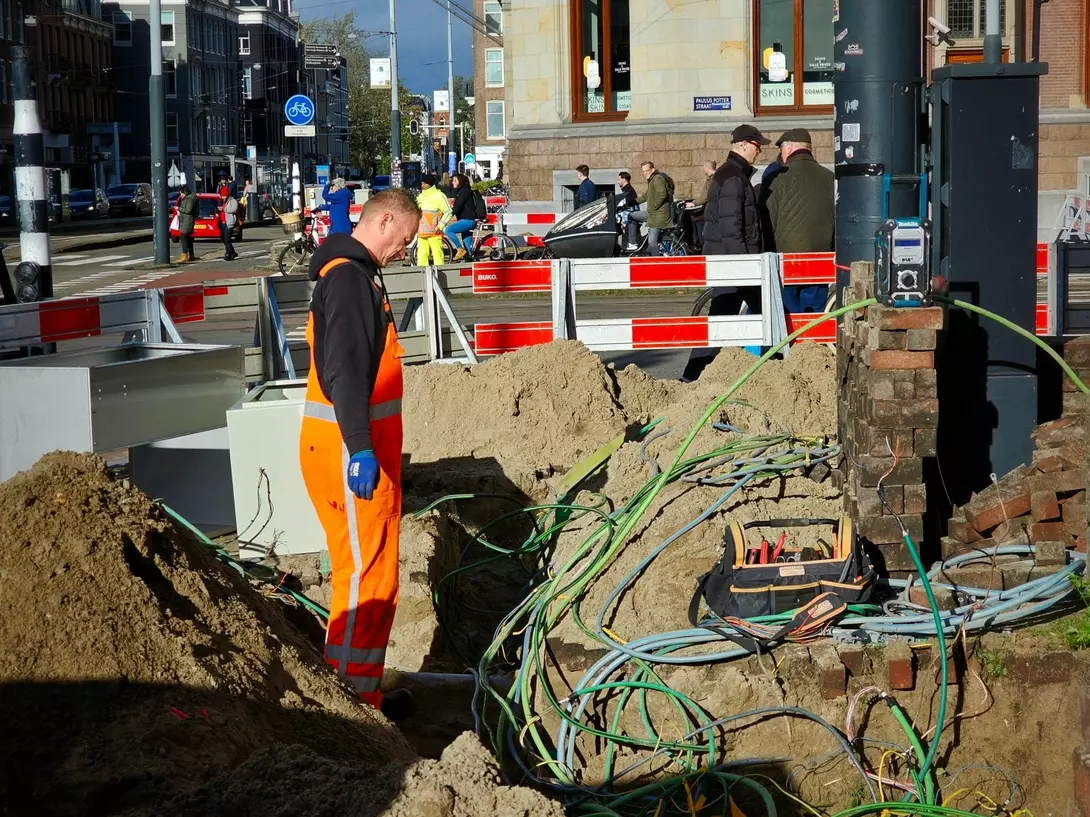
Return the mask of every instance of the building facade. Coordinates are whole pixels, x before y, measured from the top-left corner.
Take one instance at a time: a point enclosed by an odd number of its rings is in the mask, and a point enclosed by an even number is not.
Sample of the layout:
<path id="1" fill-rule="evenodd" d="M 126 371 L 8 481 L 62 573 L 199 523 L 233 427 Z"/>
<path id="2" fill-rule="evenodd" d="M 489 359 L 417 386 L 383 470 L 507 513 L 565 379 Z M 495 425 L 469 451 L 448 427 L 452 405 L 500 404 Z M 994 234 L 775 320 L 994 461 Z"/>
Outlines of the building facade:
<path id="1" fill-rule="evenodd" d="M 722 160 L 728 150 L 730 131 L 741 122 L 753 122 L 773 136 L 791 127 L 807 127 L 814 136 L 819 161 L 832 163 L 833 0 L 691 0 L 685 3 L 663 3 L 658 0 L 513 0 L 503 3 L 505 105 L 492 104 L 496 119 L 489 126 L 486 104 L 481 104 L 485 134 L 499 134 L 501 109 L 507 149 L 507 175 L 514 199 L 563 203 L 570 201 L 575 166 L 585 163 L 606 181 L 621 169 L 637 174 L 640 163 L 648 158 L 674 175 L 680 197 L 694 193 L 701 181 L 701 163 L 707 159 Z M 1087 47 L 1090 28 L 1086 0 L 1052 0 L 1042 8 L 1041 60 L 1050 62 L 1050 73 L 1041 81 L 1041 190 L 1071 190 L 1080 185 L 1079 158 L 1090 157 L 1090 60 Z M 929 14 L 949 26 L 955 46 L 928 47 L 930 66 L 981 59 L 985 0 L 929 0 Z M 1001 0 L 1004 50 L 1009 59 L 1030 52 L 1033 0 Z"/>
<path id="2" fill-rule="evenodd" d="M 501 4 L 500 0 L 474 0 L 474 13 L 485 22 L 484 33 L 475 29 L 473 37 L 474 61 L 474 112 L 476 141 L 474 151 L 478 162 L 489 178 L 497 178 L 506 155 L 507 139 L 507 87 L 506 58 L 504 42 L 504 19 L 512 3 Z"/>
<path id="3" fill-rule="evenodd" d="M 125 112 L 120 128 L 121 174 L 124 182 L 150 182 L 150 129 L 148 97 L 148 74 L 151 28 L 157 26 L 161 36 L 166 100 L 166 136 L 168 161 L 184 171 L 190 184 L 198 191 L 213 191 L 217 179 L 230 171 L 229 157 L 238 149 L 241 102 L 238 81 L 242 69 L 238 56 L 238 12 L 230 3 L 219 0 L 163 0 L 160 20 L 151 22 L 148 0 L 119 0 L 103 4 L 113 23 L 113 52 L 119 108 Z"/>

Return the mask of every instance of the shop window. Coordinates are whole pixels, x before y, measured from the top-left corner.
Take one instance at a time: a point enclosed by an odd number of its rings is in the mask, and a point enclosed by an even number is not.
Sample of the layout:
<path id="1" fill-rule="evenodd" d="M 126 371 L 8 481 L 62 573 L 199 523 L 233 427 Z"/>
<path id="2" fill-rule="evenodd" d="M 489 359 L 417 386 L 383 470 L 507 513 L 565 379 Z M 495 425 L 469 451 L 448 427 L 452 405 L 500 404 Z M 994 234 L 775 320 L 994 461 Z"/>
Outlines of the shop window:
<path id="1" fill-rule="evenodd" d="M 496 36 L 502 35 L 503 31 L 502 20 L 502 12 L 501 3 L 497 0 L 485 0 L 483 5 L 486 34 Z"/>
<path id="2" fill-rule="evenodd" d="M 504 86 L 503 48 L 491 48 L 485 50 L 485 75 L 486 87 L 499 88 Z"/>
<path id="3" fill-rule="evenodd" d="M 505 104 L 503 100 L 486 101 L 486 139 L 501 139 L 505 138 Z"/>
<path id="4" fill-rule="evenodd" d="M 758 114 L 781 115 L 792 113 L 826 114 L 831 112 L 833 104 L 833 24 L 834 0 L 757 0 L 754 26 L 757 51 L 754 61 L 756 76 L 756 110 Z"/>
<path id="5" fill-rule="evenodd" d="M 113 44 L 121 46 L 131 46 L 132 42 L 132 21 L 131 14 L 127 12 L 115 11 L 112 16 L 114 31 Z"/>
<path id="6" fill-rule="evenodd" d="M 950 29 L 950 38 L 954 40 L 954 45 L 940 45 L 941 62 L 948 64 L 983 62 L 983 41 L 987 28 L 986 0 L 936 0 L 936 18 L 944 22 Z M 1016 0 L 1000 0 L 999 28 L 1003 43 L 1002 61 L 1009 62 Z"/>
<path id="7" fill-rule="evenodd" d="M 242 76 L 241 90 L 243 99 L 248 100 L 252 99 L 252 73 L 251 68 L 248 67 L 243 69 Z"/>
<path id="8" fill-rule="evenodd" d="M 163 11 L 161 14 L 161 40 L 163 45 L 175 45 L 174 11 Z"/>
<path id="9" fill-rule="evenodd" d="M 573 113 L 576 120 L 599 119 L 624 119 L 631 106 L 629 0 L 571 0 L 571 32 Z"/>

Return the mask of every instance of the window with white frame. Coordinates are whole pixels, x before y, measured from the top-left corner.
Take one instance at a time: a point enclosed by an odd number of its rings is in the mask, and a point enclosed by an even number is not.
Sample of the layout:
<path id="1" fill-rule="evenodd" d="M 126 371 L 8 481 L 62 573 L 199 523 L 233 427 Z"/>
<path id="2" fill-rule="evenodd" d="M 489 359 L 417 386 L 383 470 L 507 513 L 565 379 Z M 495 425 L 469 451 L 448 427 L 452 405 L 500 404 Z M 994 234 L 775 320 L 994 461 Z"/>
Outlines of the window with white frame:
<path id="1" fill-rule="evenodd" d="M 502 100 L 486 101 L 486 139 L 501 139 L 505 138 L 505 102 Z"/>
<path id="2" fill-rule="evenodd" d="M 503 52 L 503 48 L 490 48 L 485 50 L 485 81 L 486 87 L 498 88 L 504 86 L 504 75 Z"/>
<path id="3" fill-rule="evenodd" d="M 239 33 L 239 47 L 238 51 L 239 55 L 250 55 L 250 36 L 248 31 L 244 31 Z"/>
<path id="4" fill-rule="evenodd" d="M 178 150 L 179 144 L 179 139 L 178 116 L 176 112 L 167 112 L 165 116 L 166 123 L 165 132 L 168 149 Z"/>
<path id="5" fill-rule="evenodd" d="M 174 11 L 161 11 L 161 40 L 163 45 L 175 45 L 175 40 Z"/>
<path id="6" fill-rule="evenodd" d="M 112 15 L 112 19 L 114 30 L 113 44 L 120 46 L 131 46 L 132 42 L 132 18 L 131 13 L 122 11 L 115 11 Z"/>
<path id="7" fill-rule="evenodd" d="M 164 60 L 162 70 L 166 97 L 174 97 L 177 95 L 176 72 L 176 64 L 174 60 Z"/>
<path id="8" fill-rule="evenodd" d="M 243 100 L 248 100 L 252 99 L 252 80 L 251 67 L 243 68 L 241 84 L 241 90 Z"/>
<path id="9" fill-rule="evenodd" d="M 502 35 L 503 31 L 502 20 L 502 8 L 499 0 L 485 0 L 483 5 L 485 28 L 487 34 L 492 35 Z"/>
<path id="10" fill-rule="evenodd" d="M 944 22 L 950 30 L 950 37 L 955 40 L 982 40 L 985 35 L 987 27 L 987 0 L 940 0 L 937 4 L 938 19 Z M 1008 26 L 1014 19 L 1014 11 L 1016 0 L 1000 0 L 1000 11 L 999 30 L 1002 37 L 1008 37 Z"/>

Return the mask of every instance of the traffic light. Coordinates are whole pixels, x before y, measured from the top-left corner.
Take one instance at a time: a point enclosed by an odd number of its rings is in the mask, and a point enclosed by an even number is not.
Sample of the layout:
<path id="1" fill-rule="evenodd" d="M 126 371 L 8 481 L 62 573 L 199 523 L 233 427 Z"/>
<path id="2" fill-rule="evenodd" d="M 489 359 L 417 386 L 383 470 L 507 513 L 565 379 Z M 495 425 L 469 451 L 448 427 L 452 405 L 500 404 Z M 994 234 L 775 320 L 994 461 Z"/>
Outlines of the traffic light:
<path id="1" fill-rule="evenodd" d="M 420 131 L 420 124 L 418 120 L 414 119 L 410 119 L 408 126 L 409 133 L 414 136 L 418 135 Z"/>
<path id="2" fill-rule="evenodd" d="M 17 302 L 22 303 L 38 302 L 41 298 L 41 266 L 35 262 L 25 261 L 20 263 L 15 267 L 14 274 L 16 289 L 15 295 Z"/>

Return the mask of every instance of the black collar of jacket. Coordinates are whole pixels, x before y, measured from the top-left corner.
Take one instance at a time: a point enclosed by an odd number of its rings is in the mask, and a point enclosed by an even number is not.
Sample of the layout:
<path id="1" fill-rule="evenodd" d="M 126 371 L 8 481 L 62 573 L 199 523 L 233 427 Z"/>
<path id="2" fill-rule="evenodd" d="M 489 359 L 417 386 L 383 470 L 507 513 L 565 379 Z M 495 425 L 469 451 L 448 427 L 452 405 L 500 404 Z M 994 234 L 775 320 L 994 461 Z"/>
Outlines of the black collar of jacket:
<path id="1" fill-rule="evenodd" d="M 792 153 L 791 155 L 787 160 L 788 165 L 797 159 L 801 161 L 817 161 L 813 155 L 811 150 L 805 149 L 799 149 Z"/>
<path id="2" fill-rule="evenodd" d="M 743 170 L 746 171 L 752 171 L 753 165 L 749 162 L 741 155 L 733 151 L 728 153 L 726 162 L 735 164 Z"/>
<path id="3" fill-rule="evenodd" d="M 335 233 L 328 236 L 322 243 L 313 257 L 309 267 L 309 280 L 317 280 L 321 269 L 327 263 L 336 258 L 346 258 L 355 262 L 373 279 L 379 274 L 378 266 L 373 257 L 364 245 L 350 235 L 341 233 Z"/>

